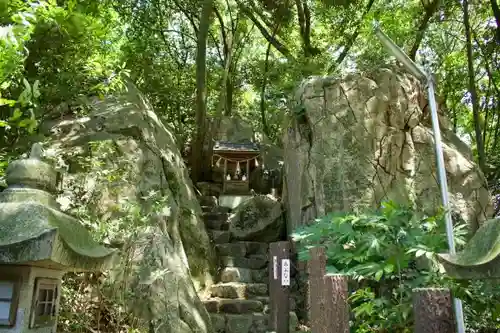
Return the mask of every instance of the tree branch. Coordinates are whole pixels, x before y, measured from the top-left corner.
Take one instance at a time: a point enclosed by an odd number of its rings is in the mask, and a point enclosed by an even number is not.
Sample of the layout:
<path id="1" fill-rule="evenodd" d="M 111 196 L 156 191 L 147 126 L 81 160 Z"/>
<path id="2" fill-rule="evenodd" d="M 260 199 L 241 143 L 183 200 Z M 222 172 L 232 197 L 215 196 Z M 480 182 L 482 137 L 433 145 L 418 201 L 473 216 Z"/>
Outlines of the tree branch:
<path id="1" fill-rule="evenodd" d="M 478 163 L 481 170 L 486 173 L 486 161 L 484 145 L 480 121 L 480 116 L 479 101 L 477 93 L 475 78 L 475 74 L 473 52 L 471 35 L 472 35 L 469 17 L 469 7 L 468 0 L 463 0 L 462 8 L 463 10 L 463 22 L 465 30 L 466 41 L 466 49 L 468 69 L 469 92 L 471 96 L 471 99 L 475 132 L 476 142 L 478 157 Z"/>
<path id="2" fill-rule="evenodd" d="M 499 45 L 500 43 L 500 8 L 496 0 L 490 0 L 491 5 L 492 9 L 495 19 L 497 27 L 496 32 L 496 40 Z"/>
<path id="3" fill-rule="evenodd" d="M 409 53 L 409 58 L 415 61 L 416 54 L 419 48 L 424 36 L 425 32 L 428 27 L 430 20 L 438 8 L 439 0 L 434 0 L 430 5 L 426 6 L 423 3 L 425 14 L 418 28 L 415 41 Z"/>
<path id="4" fill-rule="evenodd" d="M 294 62 L 295 59 L 287 47 L 269 33 L 266 29 L 249 9 L 238 1 L 238 5 L 242 11 L 254 24 L 259 30 L 265 39 L 270 43 L 284 56 L 290 61 Z"/>
<path id="5" fill-rule="evenodd" d="M 355 31 L 351 36 L 344 47 L 344 48 L 341 54 L 337 57 L 336 61 L 332 63 L 328 69 L 328 73 L 332 73 L 334 69 L 341 64 L 348 54 L 354 43 L 360 33 L 362 23 L 367 15 L 370 11 L 372 7 L 375 2 L 375 0 L 370 0 L 365 8 L 361 18 L 360 19 L 357 23 L 357 26 Z"/>
<path id="6" fill-rule="evenodd" d="M 179 10 L 181 12 L 184 14 L 190 23 L 196 35 L 198 35 L 198 27 L 196 24 L 196 23 L 193 18 L 193 14 L 189 12 L 184 8 L 181 6 L 178 0 L 173 0 L 174 3 Z M 196 16 L 195 14 L 194 16 Z"/>
<path id="7" fill-rule="evenodd" d="M 220 13 L 216 7 L 215 5 L 213 9 L 218 20 L 219 21 L 222 38 L 223 45 L 224 61 L 224 65 L 226 60 L 226 59 L 229 52 L 229 48 L 228 44 L 227 35 L 225 30 L 225 26 L 224 21 Z"/>
<path id="8" fill-rule="evenodd" d="M 311 14 L 306 2 L 302 3 L 302 0 L 295 0 L 297 11 L 299 25 L 299 29 L 303 44 L 304 53 L 306 57 L 312 55 L 316 55 L 320 53 L 319 49 L 312 47 L 311 42 Z"/>

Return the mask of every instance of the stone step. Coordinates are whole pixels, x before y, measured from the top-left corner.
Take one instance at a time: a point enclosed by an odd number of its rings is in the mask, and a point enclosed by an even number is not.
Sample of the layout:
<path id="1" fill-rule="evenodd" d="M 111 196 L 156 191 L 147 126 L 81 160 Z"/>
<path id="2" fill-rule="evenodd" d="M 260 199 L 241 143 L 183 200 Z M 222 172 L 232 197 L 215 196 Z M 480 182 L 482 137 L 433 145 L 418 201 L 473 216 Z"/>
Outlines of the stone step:
<path id="1" fill-rule="evenodd" d="M 203 302 L 208 312 L 213 313 L 225 313 L 240 314 L 258 312 L 264 312 L 264 307 L 263 303 L 257 300 L 253 299 L 234 299 L 214 298 L 203 301 Z"/>
<path id="2" fill-rule="evenodd" d="M 226 230 L 208 230 L 209 237 L 210 237 L 215 244 L 218 244 L 227 243 L 230 241 L 231 237 L 230 232 Z"/>
<path id="3" fill-rule="evenodd" d="M 204 219 L 213 220 L 220 220 L 227 221 L 228 217 L 229 217 L 230 213 L 226 212 L 220 212 L 216 210 L 214 211 L 204 212 L 202 215 Z"/>
<path id="4" fill-rule="evenodd" d="M 203 219 L 205 223 L 205 225 L 208 229 L 219 230 L 227 230 L 229 229 L 228 218 L 229 214 L 227 213 L 211 212 L 204 212 L 203 215 Z"/>
<path id="5" fill-rule="evenodd" d="M 262 302 L 265 308 L 269 307 L 270 305 L 270 297 L 268 296 L 257 296 L 253 298 Z M 295 311 L 296 309 L 296 302 L 294 298 L 290 296 L 289 299 L 289 310 L 291 311 Z M 264 312 L 266 313 L 266 309 Z"/>
<path id="6" fill-rule="evenodd" d="M 220 264 L 222 268 L 229 267 L 239 267 L 243 268 L 256 269 L 256 270 L 266 268 L 268 263 L 267 255 L 253 255 L 248 257 L 230 256 L 220 256 L 219 258 Z"/>
<path id="7" fill-rule="evenodd" d="M 256 242 L 252 242 L 236 241 L 234 242 L 218 245 L 216 247 L 218 255 L 223 256 L 240 256 L 242 257 L 250 255 L 267 255 L 269 247 L 268 243 Z"/>
<path id="8" fill-rule="evenodd" d="M 243 299 L 252 298 L 260 296 L 268 296 L 268 288 L 267 284 L 263 283 L 246 283 L 231 282 L 227 283 L 220 283 L 210 286 L 211 297 L 216 297 L 230 299 L 235 299 L 239 298 Z"/>
<path id="9" fill-rule="evenodd" d="M 212 324 L 216 333 L 271 333 L 271 329 L 269 327 L 269 315 L 261 313 L 241 314 L 232 314 L 210 313 Z M 298 319 L 295 312 L 290 312 L 290 319 L 289 321 L 290 333 L 295 333 L 298 325 Z"/>
<path id="10" fill-rule="evenodd" d="M 213 206 L 209 206 L 203 205 L 200 207 L 202 208 L 202 212 L 209 212 L 213 211 L 214 207 Z"/>
<path id="11" fill-rule="evenodd" d="M 224 267 L 220 273 L 219 277 L 221 282 L 226 283 L 230 282 L 251 283 L 268 283 L 268 273 L 266 269 L 262 269 L 256 270 L 247 268 L 235 267 Z"/>
<path id="12" fill-rule="evenodd" d="M 203 212 L 218 213 L 230 213 L 231 211 L 231 209 L 227 207 L 219 206 L 202 205 L 201 207 Z"/>

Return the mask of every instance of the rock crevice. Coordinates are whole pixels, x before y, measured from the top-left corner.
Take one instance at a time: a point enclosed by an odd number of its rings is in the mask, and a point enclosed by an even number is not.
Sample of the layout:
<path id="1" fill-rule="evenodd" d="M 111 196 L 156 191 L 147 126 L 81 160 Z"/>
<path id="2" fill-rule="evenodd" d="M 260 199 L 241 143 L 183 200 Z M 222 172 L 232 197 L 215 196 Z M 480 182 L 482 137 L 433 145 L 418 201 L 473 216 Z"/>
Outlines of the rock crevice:
<path id="1" fill-rule="evenodd" d="M 375 208 L 384 200 L 392 200 L 403 203 L 411 203 L 432 215 L 440 204 L 440 191 L 438 186 L 432 128 L 424 90 L 417 80 L 395 68 L 381 68 L 368 73 L 350 75 L 343 79 L 314 78 L 304 81 L 297 90 L 293 110 L 302 110 L 301 117 L 307 119 L 311 133 L 307 134 L 300 130 L 303 125 L 294 114 L 290 114 L 284 137 L 285 153 L 285 185 L 288 231 L 330 211 L 350 211 L 366 208 Z M 440 109 L 439 119 L 441 127 L 452 211 L 474 230 L 491 215 L 491 205 L 485 179 L 472 159 L 471 149 L 449 130 L 446 118 Z M 308 207 L 306 214 L 303 207 Z"/>

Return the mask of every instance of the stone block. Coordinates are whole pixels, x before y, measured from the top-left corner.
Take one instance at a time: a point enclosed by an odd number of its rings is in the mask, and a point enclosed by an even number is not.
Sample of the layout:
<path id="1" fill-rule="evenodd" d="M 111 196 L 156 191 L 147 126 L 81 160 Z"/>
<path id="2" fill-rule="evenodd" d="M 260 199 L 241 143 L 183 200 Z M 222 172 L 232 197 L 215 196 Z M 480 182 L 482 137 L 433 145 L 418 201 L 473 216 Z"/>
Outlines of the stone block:
<path id="1" fill-rule="evenodd" d="M 247 247 L 245 243 L 237 242 L 233 243 L 221 244 L 216 246 L 217 254 L 220 256 L 228 256 L 245 257 L 245 256 L 247 252 Z"/>
<path id="2" fill-rule="evenodd" d="M 213 243 L 218 244 L 228 243 L 230 240 L 230 233 L 229 231 L 219 230 L 209 230 L 208 232 L 211 239 L 212 239 Z"/>
<path id="3" fill-rule="evenodd" d="M 226 333 L 250 333 L 250 329 L 252 326 L 253 320 L 253 316 L 252 314 L 249 314 L 245 315 L 227 315 L 226 318 Z"/>
<path id="4" fill-rule="evenodd" d="M 252 284 L 246 283 L 219 283 L 210 287 L 210 292 L 213 297 L 228 298 L 251 298 L 257 296 L 267 296 L 268 290 L 267 284 L 261 283 L 256 283 Z"/>
<path id="5" fill-rule="evenodd" d="M 218 333 L 225 333 L 226 321 L 226 319 L 224 315 L 222 314 L 210 313 L 211 322 L 215 332 Z"/>
<path id="6" fill-rule="evenodd" d="M 238 267 L 254 269 L 261 269 L 266 267 L 267 263 L 267 258 L 259 257 L 252 257 L 248 258 L 240 257 L 224 256 L 219 258 L 222 266 L 223 267 Z"/>

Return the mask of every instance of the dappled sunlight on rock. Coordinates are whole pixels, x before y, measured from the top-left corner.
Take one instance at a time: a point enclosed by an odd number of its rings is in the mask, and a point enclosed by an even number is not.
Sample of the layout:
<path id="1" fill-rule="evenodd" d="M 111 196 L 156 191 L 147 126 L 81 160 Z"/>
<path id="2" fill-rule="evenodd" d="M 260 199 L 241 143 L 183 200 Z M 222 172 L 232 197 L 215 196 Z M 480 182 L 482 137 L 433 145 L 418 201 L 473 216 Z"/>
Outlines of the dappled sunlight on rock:
<path id="1" fill-rule="evenodd" d="M 288 128 L 284 135 L 285 151 L 285 169 L 289 230 L 329 211 L 346 211 L 376 207 L 384 200 L 394 200 L 398 202 L 413 203 L 431 215 L 441 203 L 437 179 L 433 135 L 425 93 L 417 80 L 395 68 L 382 68 L 370 72 L 349 76 L 343 79 L 317 78 L 304 81 L 296 91 L 294 111 L 289 118 Z M 443 149 L 449 185 L 451 208 L 457 217 L 466 222 L 474 231 L 491 213 L 491 204 L 485 179 L 474 162 L 470 148 L 449 129 L 448 122 L 441 109 L 439 118 L 443 139 Z"/>

